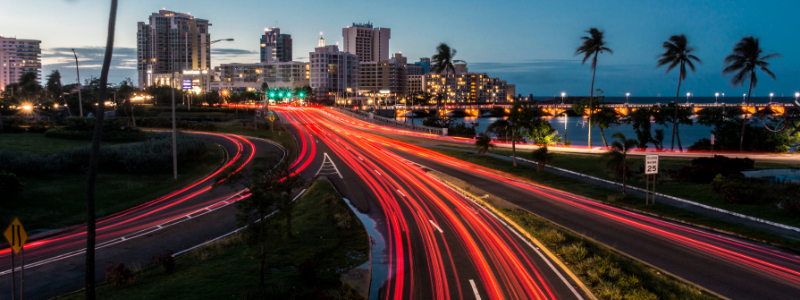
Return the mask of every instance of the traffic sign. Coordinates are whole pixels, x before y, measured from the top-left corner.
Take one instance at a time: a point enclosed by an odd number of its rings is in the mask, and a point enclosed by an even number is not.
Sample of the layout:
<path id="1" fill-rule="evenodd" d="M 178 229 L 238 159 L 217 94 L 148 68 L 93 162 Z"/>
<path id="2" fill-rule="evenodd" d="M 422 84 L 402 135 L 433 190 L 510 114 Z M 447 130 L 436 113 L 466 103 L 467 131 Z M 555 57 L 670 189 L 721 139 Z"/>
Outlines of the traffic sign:
<path id="1" fill-rule="evenodd" d="M 654 174 L 658 174 L 658 155 L 646 155 L 645 170 L 645 174 L 648 175 Z"/>
<path id="2" fill-rule="evenodd" d="M 274 115 L 270 115 L 269 118 L 269 119 L 272 123 L 275 119 Z"/>
<path id="3" fill-rule="evenodd" d="M 15 254 L 18 254 L 26 242 L 28 237 L 20 221 L 16 217 L 4 233 L 5 238 L 6 238 Z"/>

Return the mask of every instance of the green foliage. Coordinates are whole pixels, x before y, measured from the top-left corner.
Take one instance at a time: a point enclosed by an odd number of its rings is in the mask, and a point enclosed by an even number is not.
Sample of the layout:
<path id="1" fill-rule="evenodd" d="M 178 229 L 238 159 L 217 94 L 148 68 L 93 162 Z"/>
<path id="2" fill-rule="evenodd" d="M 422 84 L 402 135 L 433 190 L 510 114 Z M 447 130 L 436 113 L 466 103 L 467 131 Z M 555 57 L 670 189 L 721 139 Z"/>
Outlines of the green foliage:
<path id="1" fill-rule="evenodd" d="M 495 144 L 492 144 L 492 140 L 490 136 L 488 134 L 484 133 L 480 133 L 480 135 L 476 138 L 474 146 L 478 151 L 475 155 L 487 154 L 489 150 L 495 148 Z"/>
<path id="2" fill-rule="evenodd" d="M 628 152 L 637 145 L 637 141 L 633 139 L 626 139 L 625 135 L 620 132 L 617 132 L 612 135 L 612 138 L 617 138 L 617 141 L 612 142 L 610 150 L 601 156 L 601 160 L 605 161 L 607 168 L 613 170 L 615 175 L 621 173 L 623 181 L 623 195 L 626 195 L 627 176 L 629 178 L 629 169 L 630 163 L 627 159 Z"/>
<path id="3" fill-rule="evenodd" d="M 548 146 L 543 146 L 538 149 L 531 152 L 531 159 L 537 163 L 537 170 L 542 172 L 545 168 L 547 163 L 554 162 L 555 158 L 554 154 L 548 152 Z"/>
<path id="4" fill-rule="evenodd" d="M 724 156 L 716 155 L 711 158 L 702 157 L 691 160 L 691 166 L 684 167 L 679 169 L 669 170 L 670 176 L 675 180 L 679 182 L 684 181 L 688 181 L 696 183 L 709 183 L 719 174 L 728 177 L 739 177 L 743 176 L 741 172 L 747 170 L 753 169 L 755 161 L 748 158 L 729 158 Z"/>
<path id="5" fill-rule="evenodd" d="M 476 136 L 476 129 L 475 129 L 478 125 L 478 123 L 472 123 L 468 125 L 464 122 L 457 123 L 451 124 L 448 128 L 448 136 L 474 137 Z"/>
<path id="6" fill-rule="evenodd" d="M 22 192 L 24 187 L 21 181 L 16 174 L 4 171 L 0 171 L 0 195 L 4 198 L 18 194 Z"/>
<path id="7" fill-rule="evenodd" d="M 216 131 L 220 128 L 211 122 L 192 122 L 184 120 L 178 120 L 176 123 L 176 128 L 185 130 L 202 131 Z M 136 123 L 138 127 L 161 128 L 172 128 L 172 121 L 166 118 L 159 117 L 157 118 L 147 118 L 137 119 Z"/>
<path id="8" fill-rule="evenodd" d="M 137 129 L 128 127 L 123 119 L 105 118 L 103 122 L 102 137 L 103 141 L 125 142 L 142 141 L 147 139 L 151 134 Z M 85 140 L 92 140 L 95 120 L 94 118 L 79 118 L 67 119 L 65 126 L 60 128 L 53 128 L 44 132 L 46 137 L 55 138 Z"/>
<path id="9" fill-rule="evenodd" d="M 755 125 L 747 124 L 744 139 L 746 142 L 743 147 L 743 151 L 762 152 L 787 152 L 791 149 L 785 144 L 793 144 L 797 139 L 797 137 L 789 137 L 786 132 L 775 134 L 768 131 L 757 122 Z M 742 124 L 740 119 L 736 121 L 727 121 L 721 122 L 715 130 L 715 143 L 714 148 L 719 150 L 724 149 L 738 149 L 740 141 L 741 130 Z M 691 150 L 700 150 L 707 151 L 711 149 L 711 143 L 709 139 L 703 138 L 688 148 Z"/>
<path id="10" fill-rule="evenodd" d="M 102 170 L 120 170 L 135 174 L 150 174 L 164 172 L 170 170 L 172 165 L 172 148 L 171 133 L 160 133 L 142 143 L 118 147 L 102 147 L 100 153 L 100 160 L 99 165 Z M 57 172 L 73 172 L 85 170 L 88 165 L 90 154 L 90 146 L 77 148 L 65 149 L 55 153 L 25 154 L 18 152 L 0 150 L 0 163 L 6 170 L 22 174 L 43 174 Z M 189 161 L 201 158 L 207 151 L 205 142 L 200 138 L 179 134 L 177 139 L 178 145 L 177 149 L 179 162 Z"/>

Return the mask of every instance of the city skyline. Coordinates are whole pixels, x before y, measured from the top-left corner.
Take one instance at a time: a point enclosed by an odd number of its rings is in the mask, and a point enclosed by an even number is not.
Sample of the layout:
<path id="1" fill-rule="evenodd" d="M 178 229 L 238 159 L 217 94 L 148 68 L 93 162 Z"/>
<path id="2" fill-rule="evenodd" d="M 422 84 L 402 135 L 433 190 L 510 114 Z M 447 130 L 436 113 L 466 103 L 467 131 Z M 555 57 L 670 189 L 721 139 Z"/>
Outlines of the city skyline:
<path id="1" fill-rule="evenodd" d="M 596 87 L 604 90 L 607 96 L 639 96 L 674 95 L 677 82 L 677 71 L 664 75 L 664 69 L 656 69 L 656 56 L 662 52 L 660 44 L 672 34 L 685 33 L 703 61 L 695 74 L 690 73 L 681 93 L 690 92 L 698 96 L 713 96 L 714 92 L 740 94 L 743 89 L 733 88 L 721 74 L 723 59 L 741 37 L 751 34 L 761 38 L 765 51 L 781 53 L 784 58 L 771 61 L 773 71 L 778 77 L 777 83 L 763 76 L 752 96 L 792 94 L 800 88 L 800 78 L 796 74 L 800 60 L 795 41 L 780 38 L 791 32 L 779 27 L 791 21 L 790 11 L 799 4 L 787 1 L 770 1 L 766 5 L 737 1 L 716 7 L 706 4 L 664 3 L 658 4 L 617 1 L 611 4 L 584 4 L 574 11 L 569 3 L 555 4 L 536 1 L 530 2 L 507 1 L 476 10 L 477 2 L 466 2 L 463 7 L 452 8 L 452 16 L 432 18 L 409 18 L 409 16 L 448 7 L 449 3 L 434 3 L 426 6 L 416 0 L 395 9 L 388 15 L 380 8 L 384 3 L 359 5 L 355 2 L 342 2 L 343 7 L 324 4 L 305 9 L 301 14 L 293 13 L 290 4 L 279 3 L 270 11 L 279 12 L 263 17 L 231 17 L 232 8 L 209 2 L 178 1 L 166 7 L 152 0 L 135 4 L 122 4 L 110 82 L 118 82 L 127 76 L 136 80 L 135 59 L 135 23 L 161 8 L 186 13 L 211 21 L 211 39 L 234 38 L 235 42 L 221 43 L 212 48 L 212 66 L 228 63 L 251 63 L 259 61 L 259 49 L 253 41 L 262 35 L 264 27 L 280 27 L 282 31 L 293 35 L 295 61 L 308 61 L 306 53 L 312 52 L 321 30 L 329 44 L 342 43 L 341 29 L 355 22 L 372 22 L 376 27 L 391 28 L 393 32 L 389 53 L 402 52 L 411 62 L 432 55 L 437 44 L 445 42 L 459 51 L 457 58 L 466 60 L 471 70 L 488 73 L 517 85 L 517 93 L 543 96 L 566 92 L 570 95 L 588 95 L 591 72 L 573 54 L 587 28 L 596 27 L 604 30 L 613 55 L 603 54 L 599 59 Z M 60 69 L 65 83 L 74 82 L 74 61 L 69 61 L 74 47 L 81 58 L 82 77 L 98 76 L 104 28 L 96 26 L 91 19 L 71 20 L 67 15 L 80 11 L 104 14 L 107 4 L 93 5 L 94 1 L 62 1 L 43 8 L 41 13 L 52 18 L 26 27 L 13 26 L 21 16 L 12 16 L 0 21 L 0 27 L 14 30 L 0 32 L 4 36 L 42 40 L 44 77 L 53 69 Z M 85 32 L 80 45 L 62 31 Z M 263 4 L 241 1 L 242 5 L 252 6 L 256 12 Z M 779 3 L 783 9 L 772 11 Z M 11 8 L 22 4 L 12 2 Z M 350 3 L 354 9 L 344 9 Z M 63 24 L 53 28 L 54 22 Z"/>

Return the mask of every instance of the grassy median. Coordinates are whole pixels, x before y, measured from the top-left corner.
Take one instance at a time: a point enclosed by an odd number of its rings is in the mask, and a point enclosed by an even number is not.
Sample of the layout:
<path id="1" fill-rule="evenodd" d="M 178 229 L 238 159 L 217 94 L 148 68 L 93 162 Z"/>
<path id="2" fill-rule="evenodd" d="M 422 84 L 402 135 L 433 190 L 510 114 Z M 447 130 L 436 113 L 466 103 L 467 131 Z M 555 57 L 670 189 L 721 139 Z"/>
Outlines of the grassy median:
<path id="1" fill-rule="evenodd" d="M 473 154 L 462 151 L 436 148 L 429 149 L 464 161 L 528 179 L 542 185 L 562 190 L 624 208 L 630 208 L 707 227 L 714 228 L 756 240 L 763 241 L 791 249 L 800 250 L 800 241 L 788 238 L 744 225 L 725 221 L 706 216 L 669 205 L 658 203 L 651 205 L 645 205 L 644 199 L 632 196 L 622 197 L 620 192 L 577 180 L 545 172 L 537 172 L 535 168 L 520 166 L 515 168 L 510 162 L 497 158 L 482 156 L 478 157 Z M 573 164 L 600 165 L 595 156 L 593 159 Z M 657 192 L 662 192 L 660 187 Z"/>
<path id="2" fill-rule="evenodd" d="M 316 181 L 298 201 L 292 220 L 293 238 L 286 238 L 284 218 L 272 217 L 270 234 L 271 240 L 267 248 L 266 264 L 268 271 L 264 288 L 258 287 L 260 247 L 248 245 L 238 233 L 191 251 L 177 258 L 174 271 L 167 273 L 159 266 L 139 268 L 134 272 L 132 281 L 122 286 L 105 283 L 97 287 L 97 299 L 291 299 L 296 295 L 317 291 L 329 296 L 359 298 L 353 295 L 353 289 L 339 281 L 339 275 L 368 261 L 369 241 L 367 233 L 358 219 L 328 181 Z M 346 229 L 336 224 L 343 216 L 334 216 L 336 212 L 349 214 L 351 222 Z M 314 279 L 309 279 L 302 266 L 309 259 L 315 266 Z M 55 299 L 83 299 L 85 294 L 81 290 Z"/>

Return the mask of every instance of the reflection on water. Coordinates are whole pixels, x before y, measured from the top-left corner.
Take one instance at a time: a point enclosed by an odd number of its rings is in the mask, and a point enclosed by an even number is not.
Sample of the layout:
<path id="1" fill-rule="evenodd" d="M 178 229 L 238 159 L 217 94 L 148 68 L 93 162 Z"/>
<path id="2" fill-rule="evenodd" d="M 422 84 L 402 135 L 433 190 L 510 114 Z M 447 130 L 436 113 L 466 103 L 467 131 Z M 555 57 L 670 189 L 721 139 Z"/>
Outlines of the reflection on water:
<path id="1" fill-rule="evenodd" d="M 369 299 L 373 300 L 378 299 L 380 289 L 387 279 L 389 274 L 388 255 L 388 250 L 384 239 L 378 231 L 376 227 L 376 223 L 367 215 L 362 213 L 351 204 L 349 199 L 344 198 L 345 202 L 349 205 L 351 209 L 357 216 L 364 225 L 370 237 L 372 264 L 370 290 L 369 295 Z M 370 264 L 369 260 L 363 265 L 360 268 Z"/>
<path id="2" fill-rule="evenodd" d="M 768 170 L 744 171 L 742 172 L 745 177 L 758 178 L 764 178 L 777 183 L 783 183 L 787 182 L 800 183 L 800 169 L 766 169 Z"/>

